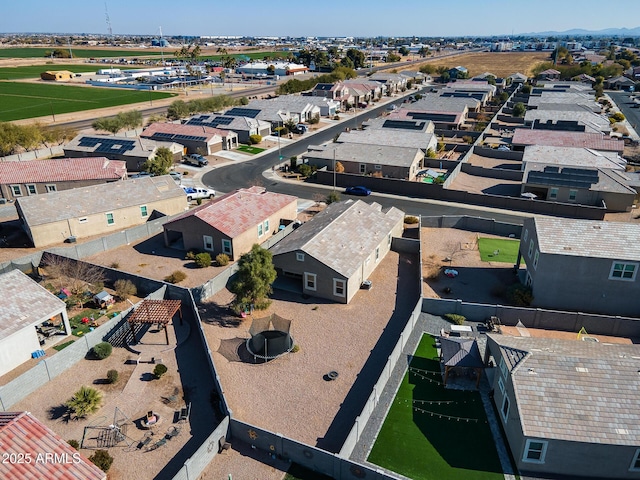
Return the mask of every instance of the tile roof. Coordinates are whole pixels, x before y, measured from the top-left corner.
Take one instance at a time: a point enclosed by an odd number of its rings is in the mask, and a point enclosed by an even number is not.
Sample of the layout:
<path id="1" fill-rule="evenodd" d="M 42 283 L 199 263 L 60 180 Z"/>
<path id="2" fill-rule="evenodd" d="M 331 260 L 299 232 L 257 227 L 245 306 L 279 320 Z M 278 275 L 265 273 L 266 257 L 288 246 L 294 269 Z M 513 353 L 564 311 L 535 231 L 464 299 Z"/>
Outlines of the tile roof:
<path id="1" fill-rule="evenodd" d="M 216 137 L 216 136 L 224 138 L 229 134 L 229 131 L 206 126 L 168 123 L 162 123 L 158 122 L 150 125 L 139 135 L 142 137 L 152 137 L 157 133 L 163 133 L 173 135 L 186 136 L 205 137 L 207 142 Z M 179 143 L 179 138 L 175 140 Z"/>
<path id="2" fill-rule="evenodd" d="M 416 162 L 416 157 L 422 158 L 424 156 L 418 147 L 391 146 L 387 145 L 376 144 L 372 142 L 374 144 L 346 143 L 332 143 L 323 147 L 316 147 L 304 154 L 304 158 L 316 158 L 333 160 L 335 151 L 335 157 L 336 161 L 360 162 L 362 163 L 409 167 Z M 426 139 L 422 148 L 427 148 Z M 363 133 L 366 135 L 366 129 Z"/>
<path id="3" fill-rule="evenodd" d="M 640 225 L 623 222 L 610 222 L 549 217 L 534 217 L 535 226 L 538 239 L 538 245 L 541 253 L 623 260 L 640 261 Z"/>
<path id="4" fill-rule="evenodd" d="M 109 135 L 94 134 L 88 135 L 80 134 L 64 146 L 64 152 L 70 151 L 75 152 L 85 152 L 112 153 L 124 156 L 143 157 L 151 158 L 159 147 L 165 147 L 174 150 L 174 142 L 165 142 L 148 139 L 124 137 Z M 112 151 L 103 147 L 108 143 L 115 145 Z M 122 145 L 130 145 L 130 148 L 119 148 L 118 141 L 121 141 Z M 82 145 L 87 140 L 94 140 L 90 144 Z"/>
<path id="5" fill-rule="evenodd" d="M 28 412 L 0 412 L 0 451 L 4 452 L 25 454 L 25 458 L 30 459 L 30 463 L 6 462 L 0 462 L 0 477 L 9 480 L 41 480 L 45 479 L 68 480 L 103 480 L 107 478 L 106 474 L 72 447 L 63 439 L 34 417 Z M 47 459 L 46 454 L 56 455 Z"/>
<path id="6" fill-rule="evenodd" d="M 346 278 L 350 278 L 366 259 L 391 231 L 404 217 L 404 213 L 393 206 L 385 212 L 378 203 L 369 204 L 359 200 L 350 200 L 331 204 L 270 249 L 274 256 L 299 250 L 313 257 Z"/>
<path id="7" fill-rule="evenodd" d="M 393 147 L 400 146 L 407 148 L 416 148 L 426 151 L 430 147 L 436 149 L 437 145 L 437 139 L 433 133 L 426 133 L 400 129 L 393 129 L 386 128 L 380 129 L 353 130 L 349 132 L 344 132 L 339 135 L 337 143 L 350 143 L 368 145 L 376 145 Z"/>
<path id="8" fill-rule="evenodd" d="M 632 179 L 626 176 L 625 172 L 618 169 L 580 167 L 542 163 L 528 161 L 525 165 L 523 176 L 523 183 L 530 185 L 561 186 L 598 192 L 608 192 L 635 195 L 636 191 L 626 184 Z"/>
<path id="9" fill-rule="evenodd" d="M 445 97 L 435 93 L 425 93 L 421 99 L 405 107 L 413 111 L 439 112 L 442 113 L 464 113 L 470 108 L 476 108 L 480 105 L 480 101 L 471 97 Z"/>
<path id="10" fill-rule="evenodd" d="M 556 130 L 543 130 L 523 128 L 516 128 L 512 140 L 512 144 L 517 145 L 542 145 L 564 147 L 581 147 L 604 151 L 610 151 L 622 153 L 624 149 L 624 141 L 612 138 L 599 133 L 581 132 L 576 132 Z"/>
<path id="11" fill-rule="evenodd" d="M 138 205 L 142 205 L 172 198 L 184 198 L 186 208 L 186 197 L 183 189 L 168 175 L 156 177 L 146 177 L 90 186 L 27 197 L 21 197 L 16 200 L 23 217 L 28 224 L 32 226 L 46 224 L 58 221 L 111 211 Z"/>
<path id="12" fill-rule="evenodd" d="M 13 184 L 59 182 L 91 180 L 116 180 L 124 178 L 127 173 L 125 161 L 108 160 L 104 157 L 91 157 L 87 158 L 72 158 L 49 160 L 35 160 L 16 162 L 0 162 L 0 184 Z"/>
<path id="13" fill-rule="evenodd" d="M 440 339 L 442 356 L 445 366 L 479 368 L 484 368 L 484 364 L 480 352 L 478 345 L 475 339 L 461 338 L 446 338 L 444 337 Z"/>
<path id="14" fill-rule="evenodd" d="M 535 162 L 565 166 L 604 168 L 610 168 L 624 170 L 627 162 L 615 152 L 600 152 L 586 148 L 564 147 L 541 145 L 530 145 L 525 148 L 524 154 L 522 159 L 522 163 Z"/>
<path id="15" fill-rule="evenodd" d="M 247 189 L 241 189 L 230 192 L 207 203 L 180 215 L 164 226 L 169 226 L 185 218 L 193 216 L 200 219 L 229 237 L 233 238 L 253 228 L 270 216 L 292 203 L 297 203 L 297 197 L 270 192 L 263 188 L 255 186 Z"/>
<path id="16" fill-rule="evenodd" d="M 626 345 L 527 337 L 512 337 L 490 334 L 489 338 L 499 345 L 503 353 L 514 350 L 526 353 L 510 371 L 524 436 L 590 443 L 636 446 L 640 444 L 640 397 L 636 394 L 640 388 L 640 347 L 636 345 Z"/>
<path id="17" fill-rule="evenodd" d="M 0 339 L 3 339 L 24 328 L 46 320 L 66 309 L 65 303 L 19 270 L 14 270 L 0 275 Z"/>
<path id="18" fill-rule="evenodd" d="M 561 121 L 577 122 L 577 123 L 585 126 L 587 132 L 594 132 L 598 133 L 611 131 L 611 124 L 609 120 L 603 116 L 588 110 L 580 111 L 544 110 L 528 110 L 525 114 L 525 122 L 529 123 L 537 120 L 542 123 L 549 121 L 554 123 Z"/>

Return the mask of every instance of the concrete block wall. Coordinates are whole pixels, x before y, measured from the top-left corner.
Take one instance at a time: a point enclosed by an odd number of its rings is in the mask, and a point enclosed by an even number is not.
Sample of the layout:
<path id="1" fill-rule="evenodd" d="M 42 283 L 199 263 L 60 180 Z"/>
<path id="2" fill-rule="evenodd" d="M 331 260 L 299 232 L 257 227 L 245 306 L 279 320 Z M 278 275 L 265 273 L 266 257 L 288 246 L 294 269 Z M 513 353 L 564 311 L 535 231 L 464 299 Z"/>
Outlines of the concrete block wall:
<path id="1" fill-rule="evenodd" d="M 211 461 L 217 456 L 220 447 L 226 440 L 229 429 L 230 418 L 227 416 L 222 421 L 205 441 L 201 445 L 195 453 L 186 461 L 181 469 L 173 478 L 173 480 L 198 480 Z"/>

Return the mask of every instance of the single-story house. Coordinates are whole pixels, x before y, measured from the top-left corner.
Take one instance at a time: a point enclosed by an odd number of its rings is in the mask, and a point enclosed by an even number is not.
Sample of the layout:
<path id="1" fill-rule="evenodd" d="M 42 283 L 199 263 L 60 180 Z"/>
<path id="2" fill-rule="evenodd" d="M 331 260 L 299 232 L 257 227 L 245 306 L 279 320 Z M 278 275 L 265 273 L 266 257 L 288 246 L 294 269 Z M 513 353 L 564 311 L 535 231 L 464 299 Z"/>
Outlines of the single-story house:
<path id="1" fill-rule="evenodd" d="M 553 165 L 573 167 L 586 167 L 611 169 L 625 171 L 627 164 L 626 160 L 615 152 L 598 151 L 587 148 L 566 147 L 558 146 L 536 145 L 530 145 L 525 147 L 522 159 L 523 166 L 522 170 L 524 171 L 527 163 L 531 162 L 536 163 L 543 163 L 549 165 Z"/>
<path id="2" fill-rule="evenodd" d="M 394 207 L 384 211 L 378 203 L 369 204 L 359 200 L 349 200 L 331 204 L 326 208 L 271 248 L 273 262 L 279 277 L 290 279 L 300 283 L 301 291 L 305 294 L 328 299 L 341 303 L 349 303 L 377 266 L 391 248 L 393 238 L 402 236 L 404 213 Z"/>
<path id="3" fill-rule="evenodd" d="M 329 102 L 334 104 L 333 112 L 334 114 L 339 104 L 328 99 L 308 96 L 292 95 L 282 95 L 275 98 L 266 100 L 254 100 L 250 101 L 246 108 L 264 109 L 267 104 L 270 109 L 283 112 L 288 112 L 290 118 L 297 122 L 308 122 L 315 118 L 319 119 L 322 114 L 322 109 L 320 105 L 323 103 L 327 108 Z M 328 114 L 328 108 L 324 109 Z"/>
<path id="4" fill-rule="evenodd" d="M 225 116 L 252 118 L 258 120 L 270 123 L 273 131 L 278 127 L 284 126 L 287 122 L 292 121 L 297 123 L 301 120 L 298 115 L 280 107 L 277 103 L 275 103 L 270 100 L 253 100 L 249 105 L 245 106 L 231 108 L 225 112 Z"/>
<path id="5" fill-rule="evenodd" d="M 593 112 L 587 109 L 578 111 L 572 110 L 527 110 L 524 117 L 524 126 L 535 129 L 556 130 L 561 130 L 583 132 L 599 133 L 607 135 L 611 133 L 611 124 L 608 118 L 602 115 Z"/>
<path id="6" fill-rule="evenodd" d="M 66 70 L 60 71 L 45 71 L 40 74 L 41 79 L 47 81 L 69 81 L 74 77 L 74 73 Z"/>
<path id="7" fill-rule="evenodd" d="M 249 251 L 254 244 L 263 242 L 278 231 L 280 225 L 290 223 L 297 218 L 297 197 L 269 192 L 259 186 L 230 192 L 207 203 L 191 210 L 164 224 L 164 238 L 166 246 L 180 244 L 186 251 L 197 250 L 208 252 L 214 256 L 220 253 L 227 254 L 231 260 L 238 260 L 241 255 Z"/>
<path id="8" fill-rule="evenodd" d="M 218 129 L 236 132 L 239 143 L 250 144 L 250 135 L 259 135 L 263 137 L 267 136 L 271 134 L 271 123 L 248 117 L 233 116 L 212 114 L 205 114 L 192 117 L 185 122 L 188 125 L 206 126 Z"/>
<path id="9" fill-rule="evenodd" d="M 423 151 L 419 148 L 400 147 L 384 145 L 352 143 L 333 143 L 323 146 L 310 146 L 309 151 L 302 155 L 303 161 L 319 168 L 326 167 L 328 171 L 333 171 L 335 162 L 340 162 L 344 168 L 344 173 L 366 175 L 372 175 L 399 179 L 414 180 L 421 168 L 424 157 Z"/>
<path id="10" fill-rule="evenodd" d="M 584 148 L 604 152 L 613 152 L 622 155 L 624 148 L 624 140 L 602 135 L 601 133 L 578 132 L 557 130 L 544 130 L 525 128 L 516 128 L 511 143 L 514 149 L 522 151 L 528 146 L 533 145 Z"/>
<path id="11" fill-rule="evenodd" d="M 88 158 L 74 158 L 12 162 L 0 162 L 0 192 L 3 198 L 10 200 L 21 197 L 65 190 L 121 180 L 128 176 L 125 161 L 109 160 L 104 157 L 92 157 Z"/>
<path id="12" fill-rule="evenodd" d="M 333 84 L 329 83 L 319 83 L 313 88 L 312 92 L 312 96 L 327 98 L 340 102 L 342 105 L 342 102 L 347 100 L 349 96 L 349 89 L 342 82 L 338 82 Z"/>
<path id="13" fill-rule="evenodd" d="M 459 97 L 472 97 L 477 99 L 484 105 L 496 95 L 497 89 L 495 85 L 490 84 L 486 81 L 470 80 L 465 81 L 457 81 L 453 83 L 449 83 L 446 87 L 439 92 L 440 96 Z"/>
<path id="14" fill-rule="evenodd" d="M 640 399 L 637 394 L 640 382 L 637 346 L 561 339 L 522 337 L 488 334 L 485 357 L 487 364 L 496 365 L 488 376 L 492 381 L 495 406 L 518 471 L 524 476 L 539 478 L 593 478 L 638 479 L 640 474 Z"/>
<path id="15" fill-rule="evenodd" d="M 210 155 L 221 150 L 230 150 L 238 146 L 238 135 L 234 132 L 230 130 L 224 130 L 212 127 L 158 122 L 150 125 L 139 135 L 143 138 L 149 138 L 153 140 L 175 142 L 184 146 L 187 153 L 198 153 L 204 155 Z"/>
<path id="16" fill-rule="evenodd" d="M 395 74 L 391 73 L 376 72 L 369 76 L 368 80 L 384 84 L 387 92 L 396 93 L 403 91 L 406 89 L 408 77 L 400 73 Z"/>
<path id="17" fill-rule="evenodd" d="M 566 92 L 549 92 L 545 91 L 538 95 L 530 95 L 527 105 L 529 109 L 550 110 L 568 110 L 566 109 L 578 110 L 587 109 L 595 113 L 602 113 L 602 106 L 594 100 L 594 96 L 590 93 L 576 92 L 572 91 Z"/>
<path id="18" fill-rule="evenodd" d="M 596 221 L 549 217 L 535 217 L 524 220 L 517 265 L 524 259 L 527 269 L 524 283 L 532 288 L 533 306 L 537 307 L 637 317 L 640 310 L 640 298 L 638 294 L 638 271 L 640 267 L 640 225 L 629 223 Z"/>
<path id="19" fill-rule="evenodd" d="M 624 76 L 619 76 L 605 80 L 605 87 L 609 89 L 620 90 L 624 90 L 631 91 L 634 89 L 636 82 L 633 80 Z"/>
<path id="20" fill-rule="evenodd" d="M 448 71 L 450 78 L 455 79 L 459 79 L 457 78 L 463 79 L 468 77 L 468 69 L 465 67 L 461 66 L 457 66 L 455 67 L 448 70 Z"/>
<path id="21" fill-rule="evenodd" d="M 561 72 L 558 71 L 554 69 L 548 69 L 543 71 L 538 74 L 538 78 L 544 80 L 559 80 L 560 78 Z"/>
<path id="22" fill-rule="evenodd" d="M 145 177 L 112 183 L 95 185 L 77 189 L 54 192 L 44 195 L 21 197 L 16 200 L 16 208 L 23 227 L 36 248 L 97 235 L 104 235 L 142 224 L 159 216 L 169 216 L 184 212 L 187 208 L 187 202 L 184 190 L 168 175 L 156 177 Z"/>
<path id="23" fill-rule="evenodd" d="M 353 130 L 341 133 L 337 139 L 337 143 L 347 143 L 367 145 L 378 145 L 394 147 L 399 145 L 410 148 L 417 148 L 426 154 L 427 150 L 437 151 L 437 136 L 432 133 L 425 133 L 418 131 L 405 130 L 401 128 L 384 128 L 378 129 L 372 128 L 368 128 L 364 130 Z M 393 120 L 385 120 L 388 122 L 393 122 Z"/>
<path id="24" fill-rule="evenodd" d="M 379 118 L 369 119 L 362 123 L 362 129 L 379 130 L 387 130 L 387 129 L 408 131 L 409 132 L 434 133 L 435 129 L 433 122 L 426 120 L 415 120 L 408 118 L 396 120 L 385 117 L 377 117 Z"/>
<path id="25" fill-rule="evenodd" d="M 33 416 L 30 412 L 0 412 L 0 444 L 5 454 L 15 455 L 16 461 L 4 461 L 0 463 L 0 478 L 16 480 L 41 479 L 60 479 L 107 480 L 107 474 L 86 458 L 65 440 Z M 14 457 L 5 457 L 9 459 Z"/>
<path id="26" fill-rule="evenodd" d="M 66 334 L 71 335 L 71 329 L 68 318 L 65 303 L 42 286 L 20 271 L 16 269 L 0 275 L 0 376 L 5 374 L 32 358 L 32 353 L 41 349 L 40 338 L 37 330 L 44 322 L 49 322 L 62 332 L 58 326 L 63 326 Z"/>
<path id="27" fill-rule="evenodd" d="M 430 110 L 425 106 L 414 109 L 412 104 L 397 110 L 387 117 L 391 120 L 406 120 L 410 119 L 415 121 L 422 120 L 433 122 L 436 129 L 457 130 L 461 128 L 465 123 L 468 113 L 468 109 L 466 106 L 461 110 L 453 110 L 449 111 L 443 110 Z"/>
<path id="28" fill-rule="evenodd" d="M 518 72 L 507 77 L 511 82 L 513 84 L 524 84 L 528 81 L 528 77 L 525 75 Z"/>
<path id="29" fill-rule="evenodd" d="M 601 168 L 572 167 L 555 164 L 538 163 L 530 161 L 524 165 L 524 170 L 521 190 L 522 194 L 534 194 L 538 198 L 558 202 L 601 207 L 605 205 L 607 212 L 625 212 L 631 209 L 637 194 L 635 189 L 628 184 L 629 180 L 621 169 Z"/>
<path id="30" fill-rule="evenodd" d="M 145 162 L 154 158 L 159 148 L 163 147 L 167 148 L 172 152 L 174 161 L 179 162 L 183 156 L 184 147 L 177 143 L 138 138 L 121 137 L 96 134 L 88 135 L 80 134 L 63 147 L 64 155 L 71 158 L 98 157 L 105 157 L 111 160 L 121 160 L 126 162 L 127 171 L 138 172 L 142 170 Z"/>
<path id="31" fill-rule="evenodd" d="M 576 92 L 589 92 L 594 93 L 593 87 L 580 81 L 552 81 L 546 82 L 542 81 L 538 81 L 532 89 L 532 94 L 537 95 L 545 91 L 552 92 L 567 92 L 571 91 Z"/>

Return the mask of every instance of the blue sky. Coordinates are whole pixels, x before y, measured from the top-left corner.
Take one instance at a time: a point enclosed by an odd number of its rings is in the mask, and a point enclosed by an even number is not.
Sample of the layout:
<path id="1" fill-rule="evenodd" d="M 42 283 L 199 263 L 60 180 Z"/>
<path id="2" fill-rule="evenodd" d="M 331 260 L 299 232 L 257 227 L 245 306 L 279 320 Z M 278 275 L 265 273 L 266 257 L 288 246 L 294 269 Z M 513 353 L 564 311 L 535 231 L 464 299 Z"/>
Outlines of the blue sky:
<path id="1" fill-rule="evenodd" d="M 607 28 L 634 28 L 640 26 L 640 0 L 634 0 L 582 0 L 578 3 L 555 0 L 455 0 L 450 2 L 429 0 L 305 0 L 301 1 L 275 0 L 182 0 L 106 0 L 113 33 L 155 34 L 161 25 L 164 35 L 211 35 L 372 36 L 446 36 L 469 35 L 473 36 L 504 35 L 544 31 L 561 31 L 577 28 L 596 30 Z M 0 32 L 107 33 L 104 2 L 99 0 L 3 0 L 0 16 Z"/>

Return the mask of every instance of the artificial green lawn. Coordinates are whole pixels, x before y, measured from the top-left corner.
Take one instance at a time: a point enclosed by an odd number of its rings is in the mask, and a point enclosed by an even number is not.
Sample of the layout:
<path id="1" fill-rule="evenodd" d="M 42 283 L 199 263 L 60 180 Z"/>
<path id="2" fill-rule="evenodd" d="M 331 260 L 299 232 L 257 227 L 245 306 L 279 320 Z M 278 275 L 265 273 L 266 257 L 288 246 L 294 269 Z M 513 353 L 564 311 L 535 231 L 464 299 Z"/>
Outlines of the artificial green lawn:
<path id="1" fill-rule="evenodd" d="M 67 347 L 73 343 L 75 342 L 75 340 L 71 340 L 55 346 L 53 347 L 56 351 L 60 351 Z"/>
<path id="2" fill-rule="evenodd" d="M 409 371 L 405 376 L 369 456 L 368 461 L 416 480 L 500 480 L 504 478 L 479 393 L 444 389 L 434 338 L 424 334 L 410 364 Z"/>
<path id="3" fill-rule="evenodd" d="M 241 145 L 236 149 L 239 151 L 251 154 L 253 155 L 256 154 L 263 152 L 265 149 L 260 148 L 246 145 Z"/>
<path id="4" fill-rule="evenodd" d="M 114 88 L 85 87 L 47 84 L 36 84 L 16 82 L 0 82 L 0 121 L 7 121 L 44 116 L 59 114 L 149 101 L 151 99 L 157 100 L 174 96 L 174 94 L 162 92 L 139 91 Z"/>
<path id="5" fill-rule="evenodd" d="M 0 68 L 0 80 L 10 80 L 30 78 L 40 78 L 40 73 L 51 70 L 53 71 L 66 70 L 76 73 L 89 72 L 96 72 L 97 70 L 111 67 L 113 65 L 99 64 L 78 64 L 76 65 L 34 65 L 14 67 L 4 67 Z M 121 68 L 123 67 L 117 66 L 115 68 Z"/>
<path id="6" fill-rule="evenodd" d="M 132 57 L 141 56 L 162 55 L 159 50 L 111 50 L 83 49 L 76 49 L 72 47 L 71 52 L 74 58 L 93 58 L 116 57 Z M 45 58 L 45 53 L 50 52 L 54 49 L 68 50 L 68 46 L 58 46 L 56 47 L 30 47 L 8 48 L 0 48 L 0 58 Z"/>
<path id="7" fill-rule="evenodd" d="M 480 252 L 481 260 L 487 262 L 499 262 L 515 264 L 517 260 L 517 256 L 519 248 L 520 240 L 479 237 L 478 242 L 478 247 Z M 495 251 L 499 251 L 498 255 L 494 255 Z"/>

